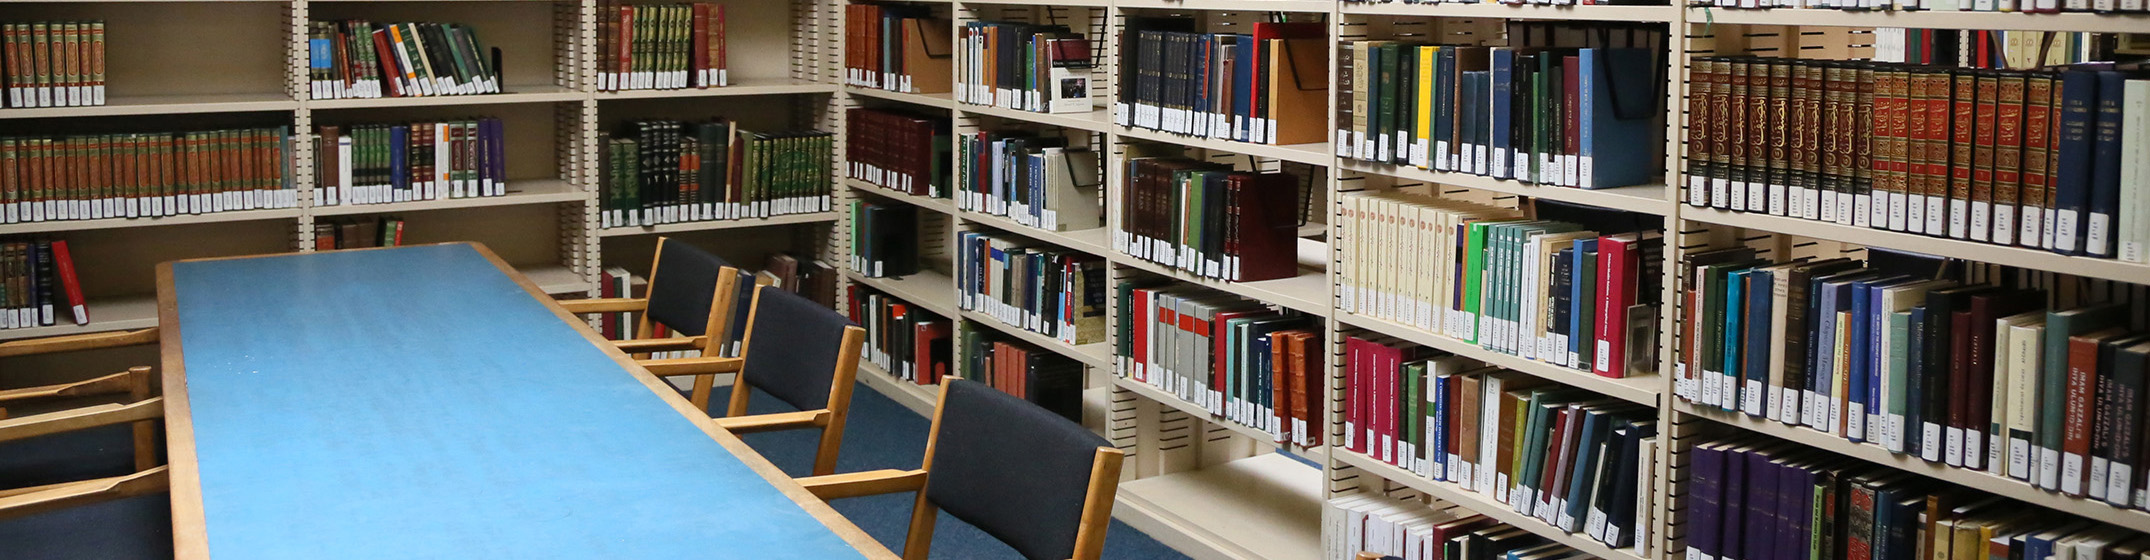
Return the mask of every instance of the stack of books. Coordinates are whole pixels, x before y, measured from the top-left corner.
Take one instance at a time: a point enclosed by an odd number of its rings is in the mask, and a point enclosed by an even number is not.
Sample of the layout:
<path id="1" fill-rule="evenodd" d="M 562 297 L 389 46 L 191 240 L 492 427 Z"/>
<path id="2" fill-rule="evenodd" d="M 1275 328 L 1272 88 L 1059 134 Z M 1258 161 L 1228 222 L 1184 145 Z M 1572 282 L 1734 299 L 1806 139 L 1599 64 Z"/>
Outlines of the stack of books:
<path id="1" fill-rule="evenodd" d="M 506 137 L 503 122 L 495 117 L 462 120 L 397 124 L 329 125 L 317 127 L 315 151 L 317 203 L 323 205 L 357 205 L 506 195 Z"/>
<path id="2" fill-rule="evenodd" d="M 1105 340 L 1107 277 L 1106 261 L 1096 256 L 1032 243 L 1023 238 L 986 232 L 960 232 L 956 242 L 959 308 L 985 314 L 1002 323 L 1049 336 L 1069 345 L 1089 344 Z"/>
<path id="3" fill-rule="evenodd" d="M 920 241 L 918 207 L 906 204 L 889 204 L 858 200 L 851 205 L 851 269 L 867 277 L 899 277 L 918 272 L 919 246 Z"/>
<path id="4" fill-rule="evenodd" d="M 599 30 L 597 87 L 599 91 L 705 88 L 727 86 L 726 13 L 724 4 L 705 2 L 673 4 L 626 4 L 608 0 L 597 7 Z"/>
<path id="5" fill-rule="evenodd" d="M 949 120 L 945 117 L 925 116 L 907 112 L 865 108 L 846 110 L 846 160 L 848 177 L 907 194 L 940 198 L 948 198 L 948 171 L 946 163 L 950 149 Z"/>
<path id="6" fill-rule="evenodd" d="M 1020 341 L 1006 340 L 984 329 L 966 328 L 960 334 L 964 362 L 961 367 L 961 378 L 982 382 L 991 387 L 1034 403 L 1047 410 L 1078 423 L 1082 421 L 1082 395 L 1085 365 L 1073 359 Z"/>
<path id="7" fill-rule="evenodd" d="M 28 137 L 0 137 L 0 221 L 11 223 L 166 216 L 298 206 L 289 159 L 291 136 L 288 128 L 250 128 L 166 133 L 134 133 Z"/>
<path id="8" fill-rule="evenodd" d="M 958 137 L 955 201 L 960 209 L 1007 217 L 1021 225 L 1053 231 L 1085 230 L 1104 226 L 1101 200 L 1101 154 L 1088 148 L 1068 146 L 1067 140 L 1061 136 L 983 131 Z"/>
<path id="9" fill-rule="evenodd" d="M 1119 231 L 1115 231 L 1115 249 L 1131 256 L 1183 270 L 1198 276 L 1231 281 L 1259 281 L 1297 276 L 1297 231 L 1305 216 L 1300 178 L 1290 174 L 1233 171 L 1227 166 L 1179 158 L 1139 157 L 1128 160 Z"/>
<path id="10" fill-rule="evenodd" d="M 85 300 L 69 246 L 66 240 L 41 237 L 25 238 L 0 238 L 0 329 L 8 329 L 53 326 L 71 315 L 75 325 L 87 325 L 89 321 Z"/>
<path id="11" fill-rule="evenodd" d="M 82 21 L 51 21 L 0 23 L 0 41 L 4 41 L 0 62 L 0 90 L 6 93 L 0 97 L 0 107 L 15 108 L 100 106 L 105 104 L 105 23 L 100 20 Z"/>
<path id="12" fill-rule="evenodd" d="M 845 84 L 904 93 L 948 93 L 951 85 L 951 31 L 948 19 L 934 16 L 928 7 L 891 4 L 854 3 L 845 5 Z"/>
<path id="13" fill-rule="evenodd" d="M 1325 22 L 1256 22 L 1246 34 L 1193 32 L 1193 20 L 1183 18 L 1127 17 L 1121 26 L 1120 93 L 1114 113 L 1119 125 L 1165 131 L 1192 136 L 1264 144 L 1291 145 L 1326 141 L 1321 108 L 1328 105 L 1328 42 Z"/>
<path id="14" fill-rule="evenodd" d="M 603 206 L 601 227 L 631 227 L 673 223 L 769 217 L 779 215 L 829 211 L 834 135 L 819 131 L 753 132 L 721 119 L 708 122 L 638 121 L 625 124 L 620 135 L 603 136 Z"/>
<path id="15" fill-rule="evenodd" d="M 957 102 L 1042 113 L 1080 113 L 1095 110 L 1090 100 L 1092 61 L 1090 40 L 1062 25 L 991 22 L 968 22 L 960 31 L 955 95 Z"/>
<path id="16" fill-rule="evenodd" d="M 953 347 L 951 334 L 954 323 L 948 318 L 937 316 L 917 306 L 855 284 L 849 287 L 848 317 L 866 330 L 865 360 L 898 379 L 922 385 L 935 385 L 950 373 Z"/>
<path id="17" fill-rule="evenodd" d="M 1269 433 L 1273 441 L 1312 448 L 1321 445 L 1325 407 L 1320 394 L 1324 343 L 1319 320 L 1295 311 L 1271 309 L 1257 302 L 1189 286 L 1156 287 L 1126 281 L 1115 287 L 1124 318 L 1118 326 L 1116 365 L 1122 377 L 1157 387 L 1210 412 L 1213 416 Z"/>
<path id="18" fill-rule="evenodd" d="M 448 23 L 376 23 L 360 20 L 310 22 L 308 27 L 309 77 L 312 99 L 341 99 L 483 94 L 503 92 L 499 77 L 499 49 L 487 50 L 477 39 L 471 26 Z"/>

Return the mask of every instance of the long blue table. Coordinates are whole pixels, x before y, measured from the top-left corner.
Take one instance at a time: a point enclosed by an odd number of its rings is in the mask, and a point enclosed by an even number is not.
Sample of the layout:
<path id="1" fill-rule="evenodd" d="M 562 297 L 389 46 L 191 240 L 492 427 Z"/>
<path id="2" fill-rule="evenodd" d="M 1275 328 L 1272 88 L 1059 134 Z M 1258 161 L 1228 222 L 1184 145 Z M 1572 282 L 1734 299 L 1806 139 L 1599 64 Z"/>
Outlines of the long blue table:
<path id="1" fill-rule="evenodd" d="M 441 245 L 166 263 L 158 272 L 176 546 L 179 558 L 263 559 L 512 558 L 894 558 L 893 554 L 698 412 L 677 394 L 590 333 L 526 279 L 479 244 Z"/>

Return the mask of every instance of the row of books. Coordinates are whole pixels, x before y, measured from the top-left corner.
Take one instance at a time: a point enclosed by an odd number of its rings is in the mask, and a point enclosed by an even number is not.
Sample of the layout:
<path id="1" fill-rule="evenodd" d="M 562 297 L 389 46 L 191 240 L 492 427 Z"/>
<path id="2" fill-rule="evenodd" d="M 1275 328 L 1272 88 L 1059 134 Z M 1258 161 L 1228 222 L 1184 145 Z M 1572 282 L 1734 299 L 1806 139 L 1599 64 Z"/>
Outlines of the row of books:
<path id="1" fill-rule="evenodd" d="M 309 22 L 308 37 L 310 95 L 314 99 L 338 99 L 430 96 L 501 93 L 499 49 L 486 49 L 469 25 L 425 22 L 379 23 L 362 20 Z"/>
<path id="2" fill-rule="evenodd" d="M 1353 336 L 1347 340 L 1343 447 L 1434 480 L 1451 483 L 1463 490 L 1479 493 L 1568 533 L 1581 533 L 1617 549 L 1647 541 L 1647 518 L 1635 515 L 1644 505 L 1656 444 L 1655 413 L 1647 407 L 1585 392 L 1453 355 L 1440 355 L 1390 338 Z"/>
<path id="3" fill-rule="evenodd" d="M 1737 57 L 1697 57 L 1689 104 L 1688 204 L 1989 243 L 2045 249 L 2064 254 L 2150 263 L 2150 193 L 2122 186 L 2150 183 L 2150 110 L 2125 110 L 2150 103 L 2150 80 L 2136 79 L 2110 63 L 2078 64 L 2059 71 L 1972 70 L 1920 65 Z"/>
<path id="4" fill-rule="evenodd" d="M 955 98 L 957 102 L 1042 113 L 1084 113 L 1094 110 L 1090 97 L 1093 64 L 1090 39 L 1064 26 L 1005 22 L 968 22 L 959 30 Z"/>
<path id="5" fill-rule="evenodd" d="M 599 31 L 597 87 L 599 91 L 705 88 L 728 86 L 726 13 L 724 4 L 705 2 L 667 4 L 631 4 L 609 0 L 598 7 Z"/>
<path id="6" fill-rule="evenodd" d="M 936 385 L 950 373 L 953 348 L 951 335 L 953 323 L 949 318 L 937 316 L 917 306 L 853 283 L 849 288 L 849 318 L 868 332 L 863 351 L 865 360 L 898 379 L 922 385 Z"/>
<path id="7" fill-rule="evenodd" d="M 315 251 L 328 250 L 403 246 L 406 221 L 399 216 L 381 216 L 369 218 L 323 218 L 314 224 Z"/>
<path id="8" fill-rule="evenodd" d="M 279 127 L 156 133 L 129 133 L 39 137 L 0 137 L 0 217 L 7 223 L 146 217 L 271 208 L 294 208 L 298 204 L 288 157 L 290 129 Z"/>
<path id="9" fill-rule="evenodd" d="M 1000 339 L 1001 335 L 982 329 L 960 329 L 963 359 L 960 372 L 962 378 L 982 382 L 993 388 L 1024 399 L 1072 421 L 1081 422 L 1085 365 L 1075 359 L 1020 341 Z"/>
<path id="10" fill-rule="evenodd" d="M 1499 4 L 1515 5 L 1666 5 L 1663 0 L 1497 0 Z M 1434 4 L 1447 3 L 1470 4 L 1495 4 L 1496 0 L 1402 0 L 1406 4 Z M 1392 3 L 1398 0 L 1344 0 L 1349 3 Z"/>
<path id="11" fill-rule="evenodd" d="M 866 200 L 854 200 L 850 208 L 850 225 L 851 269 L 864 276 L 878 278 L 906 276 L 918 272 L 920 237 L 918 207 L 901 203 L 879 203 Z"/>
<path id="12" fill-rule="evenodd" d="M 1596 189 L 1662 181 L 1657 157 L 1663 115 L 1661 81 L 1654 69 L 1663 54 L 1650 48 L 1493 47 L 1385 41 L 1355 41 L 1339 51 L 1340 78 L 1349 95 L 1338 100 L 1336 146 L 1340 157 L 1514 180 L 1527 183 Z"/>
<path id="13" fill-rule="evenodd" d="M 846 110 L 846 147 L 847 177 L 912 195 L 947 198 L 948 173 L 946 163 L 950 148 L 949 121 L 945 116 L 929 116 L 903 111 L 857 107 Z"/>
<path id="14" fill-rule="evenodd" d="M 1231 281 L 1259 281 L 1297 276 L 1297 237 L 1305 212 L 1301 205 L 1301 180 L 1292 174 L 1233 171 L 1229 166 L 1174 157 L 1136 157 L 1128 160 L 1121 209 L 1120 231 L 1115 231 L 1115 249 L 1134 257 L 1184 270 L 1194 275 Z"/>
<path id="15" fill-rule="evenodd" d="M 105 104 L 105 23 L 100 20 L 81 21 L 47 21 L 0 23 L 0 78 L 0 89 L 5 91 L 0 108 L 101 106 Z"/>
<path id="16" fill-rule="evenodd" d="M 357 205 L 506 195 L 505 128 L 500 118 L 482 118 L 394 124 L 327 125 L 317 127 L 315 139 L 316 195 L 319 205 Z"/>
<path id="17" fill-rule="evenodd" d="M 89 323 L 86 307 L 69 246 L 65 240 L 41 237 L 0 238 L 0 329 L 26 328 L 55 325 L 71 316 L 75 325 L 85 325 Z"/>
<path id="18" fill-rule="evenodd" d="M 1798 8 L 1902 11 L 1962 11 L 2048 13 L 2074 12 L 2119 13 L 2143 13 L 2147 9 L 2141 0 L 1691 0 L 1688 5 L 1755 9 L 1778 8 Z"/>
<path id="19" fill-rule="evenodd" d="M 794 293 L 831 309 L 836 309 L 836 290 L 841 271 L 826 261 L 819 259 L 803 260 L 788 250 L 769 254 L 761 271 L 755 273 L 755 282 L 772 286 Z"/>
<path id="20" fill-rule="evenodd" d="M 905 93 L 947 93 L 952 85 L 951 32 L 949 20 L 933 16 L 929 7 L 886 4 L 853 3 L 845 6 L 845 84 Z"/>
<path id="21" fill-rule="evenodd" d="M 1676 395 L 1696 403 L 1801 426 L 1937 463 L 2016 478 L 2039 488 L 2130 507 L 2150 509 L 2150 454 L 2145 456 L 2144 376 L 2150 372 L 2150 336 L 2141 307 L 2122 303 L 2050 304 L 2046 292 L 2019 286 L 1939 278 L 1927 269 L 1837 259 L 1770 264 L 1742 248 L 1692 254 L 1682 266 L 1692 273 L 1692 292 L 1686 293 L 1682 361 L 1677 367 Z"/>
<path id="22" fill-rule="evenodd" d="M 1101 154 L 1087 147 L 1069 146 L 1066 138 L 1058 135 L 983 131 L 958 136 L 955 199 L 959 209 L 1006 217 L 1022 225 L 1052 231 L 1086 230 L 1104 226 L 1101 200 Z"/>
<path id="23" fill-rule="evenodd" d="M 1114 114 L 1118 125 L 1261 144 L 1290 145 L 1325 141 L 1323 108 L 1328 102 L 1327 29 L 1319 22 L 1255 22 L 1247 34 L 1194 32 L 1193 19 L 1160 17 L 1127 17 L 1123 23 L 1119 94 Z"/>
<path id="24" fill-rule="evenodd" d="M 1548 219 L 1549 210 L 1530 220 L 1516 210 L 1400 192 L 1358 193 L 1343 195 L 1341 261 L 1336 270 L 1342 310 L 1403 324 L 1502 353 L 1613 378 L 1655 373 L 1656 320 L 1657 272 L 1664 244 L 1659 231 L 1598 231 L 1582 222 Z"/>
<path id="25" fill-rule="evenodd" d="M 719 119 L 705 122 L 659 120 L 626 122 L 617 134 L 602 135 L 603 161 L 601 228 L 634 227 L 687 222 L 754 218 L 829 211 L 831 203 L 834 134 L 820 131 L 755 132 L 741 128 L 736 122 Z"/>
<path id="26" fill-rule="evenodd" d="M 1105 341 L 1108 264 L 1098 256 L 1037 244 L 1023 238 L 988 232 L 959 232 L 955 243 L 959 308 L 985 314 L 1005 324 L 1049 336 L 1071 346 Z"/>
<path id="27" fill-rule="evenodd" d="M 2138 559 L 2150 548 L 2150 539 L 2137 532 L 2059 516 L 2001 499 L 1939 484 L 1897 470 L 1865 466 L 1796 445 L 1751 437 L 1702 442 L 1691 448 L 1686 485 L 1686 558 L 1697 560 L 1774 558 L 1955 560 L 1968 558 L 2077 559 Z"/>
<path id="28" fill-rule="evenodd" d="M 1323 509 L 1324 560 L 1355 560 L 1365 551 L 1383 555 L 1384 560 L 1583 560 L 1595 557 L 1454 504 L 1400 498 L 1367 491 L 1359 491 L 1329 499 Z"/>
<path id="29" fill-rule="evenodd" d="M 1321 446 L 1325 408 L 1321 394 L 1325 348 L 1320 320 L 1295 311 L 1271 309 L 1258 302 L 1186 285 L 1159 285 L 1127 280 L 1114 288 L 1124 317 L 1117 326 L 1116 367 L 1122 377 L 1156 387 L 1207 410 L 1212 416 L 1267 432 L 1273 441 L 1310 448 Z"/>

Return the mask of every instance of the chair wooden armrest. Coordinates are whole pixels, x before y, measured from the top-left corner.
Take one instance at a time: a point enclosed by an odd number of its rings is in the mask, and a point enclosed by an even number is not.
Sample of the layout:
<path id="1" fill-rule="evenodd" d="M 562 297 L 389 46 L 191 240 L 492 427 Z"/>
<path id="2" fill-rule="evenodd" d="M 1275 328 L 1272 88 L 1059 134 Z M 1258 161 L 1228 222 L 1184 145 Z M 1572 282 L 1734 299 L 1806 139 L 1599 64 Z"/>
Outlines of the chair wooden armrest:
<path id="1" fill-rule="evenodd" d="M 129 475 L 36 487 L 0 496 L 0 519 L 23 516 L 95 502 L 164 491 L 169 489 L 168 466 L 159 466 Z"/>
<path id="2" fill-rule="evenodd" d="M 657 352 L 701 349 L 701 345 L 706 341 L 706 337 L 697 336 L 693 337 L 683 337 L 640 339 L 620 341 L 614 341 L 615 346 L 623 352 L 629 354 L 639 354 Z"/>
<path id="3" fill-rule="evenodd" d="M 910 470 L 883 469 L 879 470 L 799 478 L 795 480 L 818 497 L 824 500 L 858 497 L 919 490 L 924 487 L 927 480 L 927 471 L 918 469 Z"/>
<path id="4" fill-rule="evenodd" d="M 743 358 L 709 357 L 662 359 L 654 360 L 637 360 L 636 364 L 641 366 L 654 375 L 662 377 L 689 375 L 707 375 L 739 372 L 743 365 Z"/>
<path id="5" fill-rule="evenodd" d="M 127 393 L 146 386 L 151 367 L 134 367 L 127 371 L 76 382 L 69 383 L 0 390 L 0 406 L 12 402 L 40 399 L 89 396 Z"/>
<path id="6" fill-rule="evenodd" d="M 159 330 L 154 328 L 129 331 L 118 331 L 0 342 L 0 357 L 56 353 L 115 347 L 153 344 L 159 340 Z"/>
<path id="7" fill-rule="evenodd" d="M 712 419 L 718 426 L 734 433 L 749 433 L 825 426 L 834 416 L 831 410 L 820 409 L 816 410 L 717 418 Z"/>
<path id="8" fill-rule="evenodd" d="M 605 298 L 596 299 L 558 300 L 557 303 L 571 313 L 581 314 L 588 313 L 619 312 L 636 312 L 645 310 L 648 303 L 646 298 Z"/>
<path id="9" fill-rule="evenodd" d="M 164 397 L 155 397 L 131 403 L 119 404 L 104 404 L 4 420 L 0 420 L 0 442 L 11 441 L 102 426 L 160 418 L 164 415 Z"/>

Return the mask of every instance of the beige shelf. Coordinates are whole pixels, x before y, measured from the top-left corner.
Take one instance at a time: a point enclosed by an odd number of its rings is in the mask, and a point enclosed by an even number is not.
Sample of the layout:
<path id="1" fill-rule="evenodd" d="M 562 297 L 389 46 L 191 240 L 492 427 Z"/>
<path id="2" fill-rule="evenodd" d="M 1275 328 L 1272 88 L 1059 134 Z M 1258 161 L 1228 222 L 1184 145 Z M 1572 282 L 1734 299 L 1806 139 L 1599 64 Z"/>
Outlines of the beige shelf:
<path id="1" fill-rule="evenodd" d="M 294 111 L 301 105 L 286 94 L 262 93 L 256 94 L 152 95 L 107 96 L 106 105 L 85 107 L 18 108 L 0 109 L 0 119 L 115 116 L 287 111 Z"/>
<path id="2" fill-rule="evenodd" d="M 1802 427 L 1796 427 L 1740 413 L 1695 406 L 1682 400 L 1673 399 L 1673 409 L 1741 429 L 1782 439 L 1880 465 L 1972 488 L 1980 491 L 2138 531 L 2150 531 L 2150 512 L 2113 506 L 2101 502 L 2038 489 L 2022 481 L 1985 472 L 1924 461 L 1915 456 L 1893 453 L 1878 445 L 1858 443 Z"/>
<path id="3" fill-rule="evenodd" d="M 306 100 L 301 103 L 309 109 L 347 109 L 511 104 L 584 101 L 589 98 L 589 94 L 571 89 L 548 85 L 544 86 L 508 86 L 506 93 L 492 94 L 373 98 L 369 99 L 348 99 Z"/>
<path id="4" fill-rule="evenodd" d="M 592 283 L 579 274 L 564 266 L 552 265 L 541 265 L 539 266 L 517 266 L 518 270 L 548 294 L 556 295 L 591 291 L 594 287 Z"/>
<path id="5" fill-rule="evenodd" d="M 1110 4 L 1109 0 L 1054 0 L 1051 5 L 1059 6 L 1104 7 Z M 1036 0 L 960 0 L 960 4 L 1001 5 L 1036 5 Z"/>
<path id="6" fill-rule="evenodd" d="M 1305 453 L 1310 451 L 1289 443 L 1283 444 L 1276 443 L 1273 436 L 1264 430 L 1249 426 L 1212 414 L 1199 405 L 1180 398 L 1162 389 L 1149 384 L 1122 377 L 1113 376 L 1112 383 L 1127 390 L 1196 418 L 1199 418 L 1267 446 L 1288 451 Z"/>
<path id="7" fill-rule="evenodd" d="M 955 105 L 957 110 L 965 113 L 1003 118 L 1102 133 L 1108 132 L 1113 128 L 1109 108 L 1100 107 L 1088 112 L 1076 113 L 1042 113 L 963 103 Z"/>
<path id="8" fill-rule="evenodd" d="M 1410 342 L 1556 382 L 1627 401 L 1653 407 L 1658 405 L 1663 379 L 1655 375 L 1622 378 L 1616 379 L 1489 350 L 1476 345 L 1390 321 L 1340 311 L 1335 318 L 1342 323 L 1397 337 Z"/>
<path id="9" fill-rule="evenodd" d="M 73 324 L 70 312 L 58 308 L 55 325 L 12 329 L 0 329 L 0 340 L 22 339 L 85 334 L 156 327 L 158 323 L 157 301 L 154 294 L 87 299 L 85 305 L 91 321 L 86 325 Z"/>
<path id="10" fill-rule="evenodd" d="M 763 218 L 751 218 L 686 222 L 650 226 L 605 228 L 599 229 L 597 234 L 601 237 L 609 237 L 737 229 L 799 224 L 834 222 L 839 218 L 838 213 L 833 211 L 780 215 Z"/>
<path id="11" fill-rule="evenodd" d="M 1478 18 L 1493 18 L 1551 20 L 1668 22 L 1679 16 L 1679 8 L 1674 6 L 1583 5 L 1577 6 L 1564 6 L 1533 4 L 1473 3 L 1418 3 L 1384 2 L 1380 3 L 1344 2 L 1339 9 L 1344 14 Z"/>
<path id="12" fill-rule="evenodd" d="M 1008 218 L 972 211 L 963 211 L 958 214 L 961 219 L 989 226 L 1019 236 L 1034 239 L 1110 260 L 1114 254 L 1110 247 L 1105 241 L 1107 236 L 1105 228 L 1096 228 L 1063 232 L 1052 231 L 1021 225 Z"/>
<path id="13" fill-rule="evenodd" d="M 1690 206 L 1680 209 L 1680 218 L 1701 222 L 1920 253 L 2134 283 L 2150 283 L 2150 264 L 2131 263 L 2118 260 L 2068 256 L 2042 250 L 1936 237 L 1762 214 L 1698 208 Z"/>
<path id="14" fill-rule="evenodd" d="M 958 213 L 952 200 L 945 198 L 935 198 L 917 195 L 913 195 L 892 189 L 876 185 L 856 179 L 847 178 L 842 180 L 856 192 L 864 192 L 876 197 L 893 200 L 909 204 L 943 214 L 952 215 Z"/>
<path id="15" fill-rule="evenodd" d="M 155 217 L 33 222 L 10 224 L 0 224 L 0 235 L 78 231 L 105 229 L 270 220 L 298 219 L 304 211 L 296 208 L 234 211 Z"/>
<path id="16" fill-rule="evenodd" d="M 1120 126 L 1115 128 L 1118 135 L 1127 138 L 1235 153 L 1319 166 L 1329 166 L 1333 159 L 1330 143 L 1320 143 L 1289 145 L 1268 145 L 1199 137 L 1141 128 Z M 1259 0 L 1251 0 L 1243 3 L 1260 3 Z"/>
<path id="17" fill-rule="evenodd" d="M 1724 9 L 1691 6 L 1686 17 L 1687 22 L 1698 24 L 1792 25 L 1815 26 L 1885 27 L 2129 33 L 2141 33 L 2150 29 L 2150 15 L 2136 14 L 1982 12 L 1925 10 L 1921 11 L 1860 11 L 1821 9 Z"/>
<path id="18" fill-rule="evenodd" d="M 921 94 L 902 93 L 877 89 L 852 86 L 846 86 L 844 90 L 856 96 L 882 99 L 946 109 L 954 109 L 957 105 L 951 93 Z"/>
<path id="19" fill-rule="evenodd" d="M 1465 489 L 1456 484 L 1431 480 L 1410 471 L 1346 449 L 1331 448 L 1331 457 L 1376 476 L 1399 483 L 1428 494 L 1439 500 L 1459 505 L 1507 524 L 1522 528 L 1532 533 L 1600 558 L 1616 560 L 1644 560 L 1643 556 L 1636 554 L 1632 548 L 1614 548 L 1590 538 L 1587 534 L 1567 533 L 1537 518 L 1514 511 L 1508 504 L 1504 504 L 1489 496 Z"/>
<path id="20" fill-rule="evenodd" d="M 1051 336 L 1026 330 L 1020 327 L 1006 324 L 984 313 L 966 310 L 960 313 L 961 318 L 991 327 L 1004 333 L 1012 335 L 1030 344 L 1077 360 L 1095 368 L 1110 369 L 1114 366 L 1111 343 L 1107 342 L 1097 342 L 1079 345 L 1069 345 Z"/>
<path id="21" fill-rule="evenodd" d="M 1121 482 L 1114 517 L 1195 559 L 1298 560 L 1320 558 L 1323 499 L 1321 484 L 1322 470 L 1272 452 L 1201 469 Z"/>
<path id="22" fill-rule="evenodd" d="M 431 210 L 585 201 L 589 199 L 589 193 L 578 190 L 565 181 L 554 179 L 534 179 L 509 182 L 510 190 L 503 196 L 459 198 L 393 203 L 320 206 L 309 209 L 313 216 L 322 216 L 392 213 Z"/>
<path id="23" fill-rule="evenodd" d="M 1517 181 L 1470 174 L 1429 170 L 1412 166 L 1378 163 L 1340 158 L 1340 168 L 1353 171 L 1517 195 L 1662 216 L 1671 216 L 1674 205 L 1664 185 L 1643 185 L 1601 189 L 1585 189 L 1557 186 L 1536 185 Z"/>
<path id="24" fill-rule="evenodd" d="M 921 385 L 900 379 L 872 364 L 861 362 L 857 376 L 860 382 L 918 414 L 929 418 L 933 416 L 937 405 L 939 385 Z"/>
<path id="25" fill-rule="evenodd" d="M 896 298 L 919 306 L 935 314 L 952 319 L 959 315 L 959 309 L 956 305 L 955 285 L 951 277 L 936 272 L 924 271 L 898 278 L 881 278 L 867 277 L 847 268 L 844 275 L 854 282 L 869 287 Z"/>
<path id="26" fill-rule="evenodd" d="M 1291 278 L 1250 282 L 1231 282 L 1196 276 L 1181 270 L 1115 252 L 1111 256 L 1114 262 L 1178 280 L 1300 311 L 1318 317 L 1329 317 L 1333 308 L 1326 274 L 1322 271 L 1301 269 L 1299 275 Z"/>
<path id="27" fill-rule="evenodd" d="M 792 79 L 769 79 L 737 82 L 729 86 L 700 89 L 692 88 L 657 90 L 629 90 L 593 93 L 593 97 L 599 101 L 633 99 L 665 99 L 770 95 L 824 93 L 836 92 L 837 85 Z"/>
<path id="28" fill-rule="evenodd" d="M 1114 6 L 1120 8 L 1212 10 L 1220 11 L 1251 12 L 1278 11 L 1283 12 L 1329 12 L 1338 4 L 1333 0 L 1115 0 Z"/>

